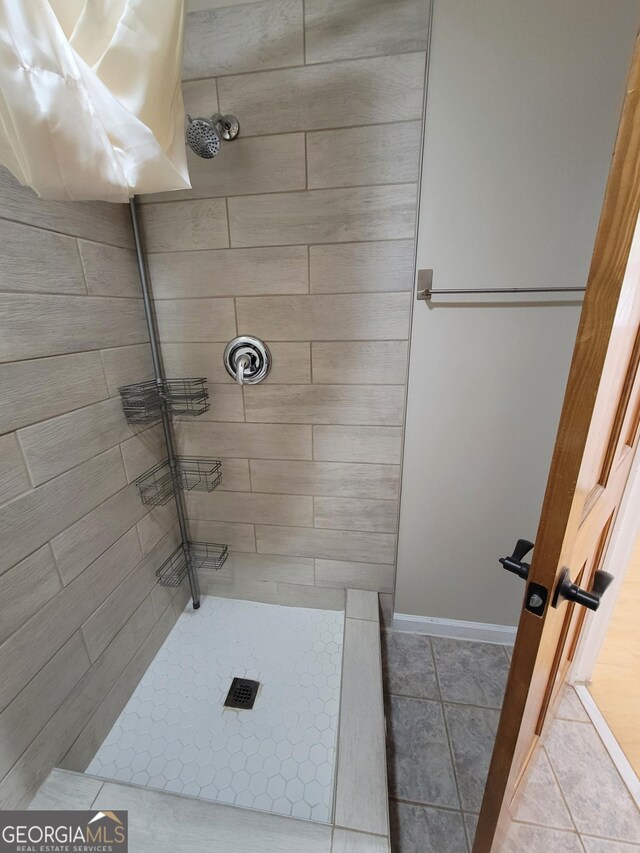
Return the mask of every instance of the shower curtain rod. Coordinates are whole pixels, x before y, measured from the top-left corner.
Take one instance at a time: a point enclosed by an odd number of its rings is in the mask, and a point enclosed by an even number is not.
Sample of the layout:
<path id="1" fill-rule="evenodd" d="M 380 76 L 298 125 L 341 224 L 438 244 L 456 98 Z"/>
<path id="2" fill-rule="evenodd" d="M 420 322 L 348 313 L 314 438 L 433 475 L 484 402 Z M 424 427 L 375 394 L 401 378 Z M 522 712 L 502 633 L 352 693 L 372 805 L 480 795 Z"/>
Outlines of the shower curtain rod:
<path id="1" fill-rule="evenodd" d="M 154 373 L 157 384 L 161 385 L 167 380 L 161 357 L 157 327 L 141 232 L 139 224 L 136 197 L 130 199 L 129 205 L 136 256 L 142 291 L 145 317 L 149 335 Z M 200 608 L 200 596 L 198 580 L 190 558 L 189 537 L 182 491 L 178 482 L 178 466 L 175 454 L 172 422 L 164 404 L 161 408 L 162 422 L 168 462 L 175 487 L 174 495 L 181 537 L 181 544 L 185 557 L 190 590 L 194 609 Z"/>

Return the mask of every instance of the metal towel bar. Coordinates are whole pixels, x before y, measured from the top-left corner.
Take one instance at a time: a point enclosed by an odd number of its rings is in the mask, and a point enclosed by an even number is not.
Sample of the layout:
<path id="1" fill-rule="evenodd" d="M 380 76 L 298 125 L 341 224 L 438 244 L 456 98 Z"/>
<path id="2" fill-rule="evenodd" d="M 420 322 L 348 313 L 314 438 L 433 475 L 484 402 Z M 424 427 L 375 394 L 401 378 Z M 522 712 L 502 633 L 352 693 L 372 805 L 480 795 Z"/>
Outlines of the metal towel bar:
<path id="1" fill-rule="evenodd" d="M 418 273 L 418 284 L 417 299 L 431 302 L 432 296 L 447 295 L 458 295 L 463 294 L 467 295 L 482 294 L 558 293 L 577 292 L 584 292 L 586 287 L 538 288 L 493 288 L 471 289 L 440 289 L 436 290 L 432 289 L 433 269 L 420 269 Z"/>

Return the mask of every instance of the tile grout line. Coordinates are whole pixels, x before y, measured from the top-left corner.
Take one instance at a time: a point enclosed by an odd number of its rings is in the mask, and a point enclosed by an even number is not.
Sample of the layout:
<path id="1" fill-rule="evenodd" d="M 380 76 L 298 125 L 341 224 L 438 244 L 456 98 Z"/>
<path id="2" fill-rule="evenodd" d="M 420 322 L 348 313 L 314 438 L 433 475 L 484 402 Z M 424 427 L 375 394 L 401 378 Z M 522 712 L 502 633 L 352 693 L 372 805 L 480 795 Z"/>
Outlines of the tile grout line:
<path id="1" fill-rule="evenodd" d="M 55 570 L 60 582 L 62 590 L 66 586 L 58 559 L 52 545 L 52 540 L 50 539 L 40 548 L 47 548 L 52 559 Z M 7 571 L 10 571 L 22 561 L 20 561 Z"/>
<path id="2" fill-rule="evenodd" d="M 144 202 L 142 206 L 151 208 L 155 205 L 180 204 L 195 204 L 209 201 L 238 200 L 262 196 L 287 196 L 303 194 L 336 193 L 346 196 L 353 190 L 360 190 L 373 188 L 382 189 L 389 187 L 405 187 L 412 186 L 417 188 L 417 177 L 412 180 L 377 182 L 317 186 L 238 193 L 234 195 L 217 195 L 189 196 L 176 199 L 163 199 Z M 227 246 L 216 246 L 205 249 L 196 249 L 190 251 L 213 251 L 231 248 L 261 248 L 264 246 L 238 246 L 231 244 Z M 380 240 L 410 240 L 414 237 L 399 237 L 398 236 L 371 240 L 353 240 L 344 242 L 376 242 Z M 151 249 L 149 254 L 158 254 L 168 251 L 178 252 L 178 249 L 165 250 Z M 306 135 L 308 131 L 296 131 L 301 135 Z M 328 245 L 340 241 L 334 241 L 325 241 Z M 305 242 L 297 244 L 284 244 L 287 245 L 304 245 Z M 417 205 L 417 199 L 412 204 Z"/>
<path id="3" fill-rule="evenodd" d="M 377 839 L 386 839 L 389 837 L 385 834 L 354 828 L 335 823 L 331 825 L 334 830 L 338 829 L 356 835 L 367 837 L 373 837 Z"/>
<path id="4" fill-rule="evenodd" d="M 501 706 L 494 706 L 480 705 L 472 702 L 454 701 L 447 699 L 443 699 L 436 697 L 418 696 L 410 694 L 397 693 L 393 691 L 387 691 L 387 695 L 394 696 L 401 698 L 406 698 L 418 701 L 423 701 L 432 702 L 436 701 L 441 703 L 444 705 L 451 705 L 455 706 L 476 708 L 480 710 L 499 711 L 501 710 Z M 378 564 L 382 565 L 386 564 Z"/>
<path id="5" fill-rule="evenodd" d="M 567 828 L 553 827 L 542 824 L 539 824 L 526 821 L 511 819 L 513 825 L 545 830 L 569 836 L 576 837 L 582 853 L 586 853 L 582 837 L 578 832 Z M 616 841 L 615 839 L 603 839 L 608 840 Z"/>
<path id="6" fill-rule="evenodd" d="M 302 42 L 302 48 L 303 66 L 307 66 L 307 26 L 306 11 L 305 0 L 301 0 L 302 22 L 301 20 L 302 28 L 301 26 Z"/>
<path id="7" fill-rule="evenodd" d="M 295 243 L 288 242 L 254 245 L 202 247 L 179 249 L 150 249 L 147 255 L 152 256 L 171 254 L 187 255 L 191 253 L 244 250 L 256 250 L 272 248 L 288 248 L 307 245 L 324 247 L 357 245 L 375 243 L 399 243 L 414 242 L 414 238 L 397 236 L 382 237 L 341 240 L 320 240 Z M 193 201 L 204 201 L 214 199 L 194 199 Z M 180 204 L 184 202 L 177 201 L 167 203 Z M 235 197 L 238 198 L 246 198 L 247 196 Z M 162 204 L 165 202 L 158 202 L 154 204 Z M 413 292 L 409 288 L 406 292 Z M 185 199 L 184 203 L 190 201 Z"/>
<path id="8" fill-rule="evenodd" d="M 363 389 L 404 388 L 401 384 L 393 385 L 378 383 L 371 383 L 367 385 L 357 383 L 316 382 L 304 381 L 285 383 L 281 382 L 277 383 L 269 381 L 268 386 L 273 389 L 294 389 L 298 392 L 313 389 L 318 391 L 326 389 L 345 389 L 358 388 Z M 373 423 L 319 423 L 313 420 L 312 424 L 320 426 L 372 427 L 378 429 L 392 429 L 399 431 L 403 428 L 397 424 Z M 212 380 L 207 378 L 210 386 L 215 386 L 220 389 L 219 394 L 234 388 L 233 380 L 216 381 L 216 377 Z M 200 423 L 233 423 L 233 421 L 219 419 L 215 420 L 201 416 Z M 183 423 L 191 423 L 192 419 L 183 415 L 176 415 L 177 421 Z M 247 421 L 247 423 L 268 423 L 275 424 L 288 422 L 278 421 Z M 290 421 L 288 425 L 307 424 L 307 421 Z M 111 395 L 95 402 L 101 402 L 108 399 L 117 399 L 117 395 Z M 308 343 L 308 340 L 303 342 L 289 342 L 294 344 L 299 343 Z M 203 346 L 205 342 L 198 342 L 197 346 Z M 221 342 L 212 342 L 209 346 Z M 381 464 L 399 464 L 399 463 L 382 463 Z"/>
<path id="9" fill-rule="evenodd" d="M 278 130 L 274 132 L 255 132 L 242 135 L 244 139 L 259 139 L 271 137 L 300 135 L 304 133 L 315 134 L 322 134 L 339 133 L 343 131 L 379 128 L 387 128 L 391 125 L 405 125 L 409 124 L 420 125 L 422 120 L 421 116 L 416 118 L 407 118 L 394 121 L 369 121 L 362 123 L 350 125 L 346 124 L 309 129 L 285 130 Z M 140 204 L 152 204 L 157 202 L 147 200 L 145 196 L 140 196 Z M 208 77 L 195 81 L 184 81 L 184 83 L 199 82 L 206 80 L 218 80 L 214 77 Z M 88 242 L 98 242 L 88 238 L 78 237 L 78 239 Z M 113 245 L 114 248 L 131 248 Z M 159 193 L 150 193 L 151 196 L 163 194 Z M 75 235 L 65 235 L 73 238 Z M 187 191 L 179 190 L 175 192 Z"/>
<path id="10" fill-rule="evenodd" d="M 575 820 L 559 778 L 557 775 L 550 756 L 544 744 L 541 748 L 545 757 L 547 760 L 553 777 L 559 790 L 562 801 L 566 809 L 575 832 L 578 833 L 578 829 Z"/>
<path id="11" fill-rule="evenodd" d="M 91 808 L 93 809 L 96 802 L 106 783 L 102 782 L 96 794 L 91 803 Z"/>
<path id="12" fill-rule="evenodd" d="M 441 698 L 440 703 L 442 716 L 444 724 L 452 770 L 456 787 L 456 792 L 460 806 L 462 812 L 463 805 L 460 791 L 460 787 L 454 755 L 453 747 L 447 719 L 444 707 L 444 700 Z M 442 690 L 438 671 L 438 667 L 432 642 L 429 636 L 429 641 L 432 652 L 432 656 L 434 664 L 434 670 L 437 687 L 440 695 L 442 698 Z"/>
<path id="13" fill-rule="evenodd" d="M 466 814 L 474 814 L 467 812 L 468 813 L 463 812 L 462 815 L 463 829 L 466 842 L 469 853 L 471 853 L 474 841 L 474 838 L 471 837 L 471 833 L 466 820 L 465 817 Z"/>
<path id="14" fill-rule="evenodd" d="M 26 298 L 43 296 L 54 297 L 58 297 L 70 299 L 105 300 L 115 301 L 138 302 L 142 305 L 142 299 L 138 296 L 107 293 L 77 292 L 69 292 L 57 290 L 31 290 L 11 288 L 3 288 L 1 292 L 4 295 L 21 296 Z M 127 346 L 130 344 L 126 344 L 122 346 Z"/>
<path id="15" fill-rule="evenodd" d="M 27 429 L 30 427 L 24 427 L 8 433 L 6 435 L 13 434 L 18 451 L 19 458 L 22 463 L 28 484 L 28 488 L 16 495 L 10 500 L 14 500 L 32 492 L 37 486 L 49 481 L 46 480 L 41 483 L 35 482 L 33 474 L 27 460 L 25 449 L 22 442 L 22 438 L 20 434 L 23 429 Z M 49 480 L 54 478 L 50 476 Z M 11 501 L 6 502 L 10 503 Z"/>
<path id="16" fill-rule="evenodd" d="M 301 71 L 312 68 L 342 64 L 350 64 L 359 62 L 375 60 L 394 59 L 400 56 L 412 56 L 425 55 L 426 49 L 421 50 L 399 51 L 388 54 L 367 54 L 356 57 L 344 57 L 301 64 L 297 64 L 257 69 L 246 71 L 237 71 L 225 74 L 215 74 L 204 77 L 198 77 L 183 79 L 183 85 L 213 79 L 217 81 L 222 79 L 242 77 L 250 75 L 256 75 L 269 74 L 275 72 L 296 70 Z"/>
<path id="17" fill-rule="evenodd" d="M 83 258 L 78 237 L 74 237 L 75 246 L 81 270 L 86 294 L 90 293 L 87 281 L 87 276 L 85 266 L 85 262 Z"/>
<path id="18" fill-rule="evenodd" d="M 246 423 L 257 427 L 266 425 L 275 426 L 300 426 L 311 425 L 316 426 L 356 428 L 363 427 L 402 429 L 395 424 L 373 423 L 317 423 L 317 421 L 292 422 L 286 421 L 259 421 L 255 420 L 245 421 L 219 420 L 210 420 L 202 419 L 200 423 L 211 424 L 222 424 L 229 425 Z M 399 463 L 377 462 L 357 462 L 341 460 L 314 460 L 305 458 L 297 459 L 282 457 L 277 458 L 267 457 L 263 460 L 258 457 L 254 457 L 259 461 L 308 462 L 314 461 L 323 463 L 369 465 L 376 465 L 388 468 L 400 468 Z M 188 418 L 178 418 L 177 423 L 193 423 Z M 398 633 L 423 633 L 417 632 L 403 631 Z M 303 385 L 294 385 L 294 389 L 299 389 Z M 236 457 L 227 458 L 255 458 L 253 457 Z M 223 387 L 227 388 L 232 387 L 225 384 Z M 354 386 L 343 386 L 349 388 Z M 397 495 L 392 499 L 396 499 Z"/>
<path id="19" fill-rule="evenodd" d="M 149 251 L 147 255 L 170 254 L 187 254 L 201 252 L 209 252 L 213 253 L 224 252 L 249 252 L 267 248 L 300 248 L 308 244 L 300 243 L 289 243 L 255 247 L 248 246 L 242 247 L 220 247 L 209 249 L 155 250 Z M 352 246 L 373 243 L 411 243 L 414 249 L 415 237 L 382 237 L 356 240 L 356 239 L 340 241 L 321 241 L 310 245 L 322 247 L 343 246 Z M 207 197 L 199 199 L 193 201 L 207 201 Z M 220 196 L 209 199 L 224 198 Z"/>
<path id="20" fill-rule="evenodd" d="M 93 660 L 88 647 L 86 638 L 83 630 L 84 622 L 77 630 L 77 634 L 79 635 L 83 648 L 87 655 L 87 657 L 90 662 L 90 669 L 97 662 Z M 137 566 L 133 569 L 137 568 Z M 127 578 L 124 579 L 127 580 Z"/>
<path id="21" fill-rule="evenodd" d="M 251 462 L 258 462 L 309 463 L 313 462 L 323 466 L 327 464 L 365 466 L 373 466 L 394 469 L 400 467 L 395 463 L 377 463 L 304 459 L 294 459 L 270 457 L 261 458 L 263 457 L 226 456 L 222 454 L 223 458 L 232 459 L 247 459 Z M 268 422 L 246 422 L 249 425 L 253 425 L 258 426 L 267 424 L 271 426 L 298 426 L 298 424 L 287 424 L 278 422 L 274 423 Z M 366 497 L 361 495 L 348 495 L 318 494 L 317 497 L 360 498 Z M 397 497 L 389 498 L 373 498 L 365 498 L 369 500 L 391 501 L 395 501 Z M 237 424 L 239 425 L 245 422 L 214 422 L 208 422 L 206 423 L 219 424 Z M 189 421 L 181 421 L 181 423 L 189 423 Z M 468 641 L 464 640 L 464 642 L 477 642 L 475 641 Z M 342 426 L 344 425 L 331 425 L 330 426 Z M 283 494 L 276 491 L 275 494 Z M 397 632 L 400 633 L 411 633 L 409 632 Z"/>
<path id="22" fill-rule="evenodd" d="M 76 240 L 80 240 L 127 251 L 133 251 L 133 246 L 129 243 L 125 244 L 121 243 L 113 243 L 97 240 L 94 238 L 83 237 L 77 234 L 59 230 L 52 227 L 40 225 L 21 219 L 16 219 L 9 216 L 0 215 L 0 221 L 4 221 L 9 222 L 39 231 L 43 231 Z"/>
<path id="23" fill-rule="evenodd" d="M 444 811 L 451 813 L 463 815 L 465 812 L 460 808 L 429 802 L 424 802 L 396 797 L 397 796 L 390 796 L 388 800 L 408 805 L 413 805 L 421 807 L 431 808 Z M 466 811 L 467 814 L 472 814 L 477 815 L 478 813 Z"/>
<path id="24" fill-rule="evenodd" d="M 102 349 L 97 350 L 100 362 L 100 365 L 105 384 L 105 386 L 109 398 L 116 395 L 112 395 L 112 391 L 110 387 L 109 381 L 107 377 L 107 372 L 103 353 Z M 146 343 L 148 344 L 143 346 L 147 347 L 149 342 Z"/>
<path id="25" fill-rule="evenodd" d="M 228 248 L 232 249 L 231 230 L 230 218 L 229 201 L 229 197 L 224 195 L 225 208 L 226 222 L 227 228 Z M 223 249 L 226 247 L 222 247 Z"/>
<path id="26" fill-rule="evenodd" d="M 444 704 L 444 700 L 438 672 L 438 666 L 436 658 L 435 651 L 431 637 L 427 635 L 429 643 L 428 643 L 431 653 L 431 657 L 434 669 L 434 675 L 436 683 L 436 687 L 438 691 L 439 701 Z"/>
<path id="27" fill-rule="evenodd" d="M 576 832 L 582 841 L 583 837 L 596 839 L 606 841 L 611 841 L 619 844 L 628 845 L 631 852 L 640 846 L 637 842 L 606 836 L 597 835 L 591 832 L 580 832 Z"/>
<path id="28" fill-rule="evenodd" d="M 429 635 L 429 644 L 431 649 L 435 678 L 438 691 L 441 698 L 441 709 L 449 751 L 453 775 L 454 777 L 458 799 L 460 807 L 463 834 L 470 852 L 473 845 L 469 842 L 469 838 L 464 817 L 462 797 L 460 791 L 460 787 L 451 736 L 445 709 L 443 694 L 439 676 L 438 665 L 432 639 Z"/>
<path id="29" fill-rule="evenodd" d="M 148 338 L 124 344 L 116 344 L 112 346 L 101 346 L 85 349 L 76 350 L 54 351 L 41 355 L 29 355 L 8 361 L 0 362 L 0 366 L 18 364 L 26 362 L 37 361 L 71 355 L 84 355 L 104 349 L 115 350 L 123 347 L 136 346 L 144 346 L 149 344 Z M 76 297 L 81 299 L 90 298 L 101 299 L 104 297 L 83 297 Z M 61 296 L 58 294 L 48 294 L 55 296 Z"/>

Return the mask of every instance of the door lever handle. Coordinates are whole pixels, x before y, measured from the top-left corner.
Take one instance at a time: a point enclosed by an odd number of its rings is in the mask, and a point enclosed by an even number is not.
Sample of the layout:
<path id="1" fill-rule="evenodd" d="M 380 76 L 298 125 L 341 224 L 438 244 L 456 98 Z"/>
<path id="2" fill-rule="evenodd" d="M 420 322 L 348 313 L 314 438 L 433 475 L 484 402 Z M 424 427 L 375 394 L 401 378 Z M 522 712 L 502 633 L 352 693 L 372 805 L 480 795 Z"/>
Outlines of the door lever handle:
<path id="1" fill-rule="evenodd" d="M 511 556 L 507 557 L 499 558 L 499 561 L 507 571 L 511 572 L 526 580 L 530 569 L 530 564 L 523 561 L 523 558 L 534 548 L 534 543 L 524 539 L 519 539 Z"/>
<path id="2" fill-rule="evenodd" d="M 571 581 L 569 569 L 565 567 L 562 572 L 558 581 L 554 595 L 552 606 L 557 607 L 561 598 L 575 602 L 591 610 L 596 611 L 600 605 L 602 596 L 614 579 L 613 575 L 602 570 L 597 570 L 594 575 L 591 591 L 583 590 L 576 584 Z"/>

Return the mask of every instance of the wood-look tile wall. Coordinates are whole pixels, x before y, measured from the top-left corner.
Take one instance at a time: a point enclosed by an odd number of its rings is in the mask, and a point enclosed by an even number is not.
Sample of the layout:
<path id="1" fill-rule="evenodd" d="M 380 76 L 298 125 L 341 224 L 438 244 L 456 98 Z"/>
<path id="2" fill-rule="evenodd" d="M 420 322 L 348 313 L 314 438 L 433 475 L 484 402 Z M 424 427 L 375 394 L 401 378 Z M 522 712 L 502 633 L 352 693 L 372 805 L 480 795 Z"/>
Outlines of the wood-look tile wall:
<path id="1" fill-rule="evenodd" d="M 61 764 L 82 771 L 136 686 L 128 672 L 153 655 L 176 619 L 176 612 L 185 600 L 183 590 L 175 600 L 155 586 L 155 570 L 174 545 L 176 518 L 173 505 L 148 513 L 131 480 L 165 454 L 157 429 L 135 430 L 127 425 L 120 406 L 118 386 L 151 376 L 151 362 L 127 208 L 121 205 L 42 202 L 0 170 L 0 240 L 4 249 L 0 286 L 0 642 L 0 809 L 23 808 L 52 767 Z"/>
<path id="2" fill-rule="evenodd" d="M 414 235 L 427 33 L 428 0 L 305 0 L 265 0 L 192 13 L 187 17 L 183 90 L 189 114 L 235 113 L 242 133 L 210 162 L 188 154 L 193 189 L 145 197 L 143 220 L 166 367 L 170 375 L 207 375 L 213 404 L 205 417 L 177 423 L 178 446 L 183 453 L 222 457 L 224 484 L 214 495 L 189 494 L 187 503 L 192 535 L 225 541 L 233 552 L 224 570 L 201 577 L 204 592 L 296 605 L 343 607 L 346 586 L 393 592 L 401 449 L 414 262 Z M 273 353 L 273 370 L 263 385 L 238 388 L 221 364 L 224 345 L 238 333 L 263 337 Z"/>

